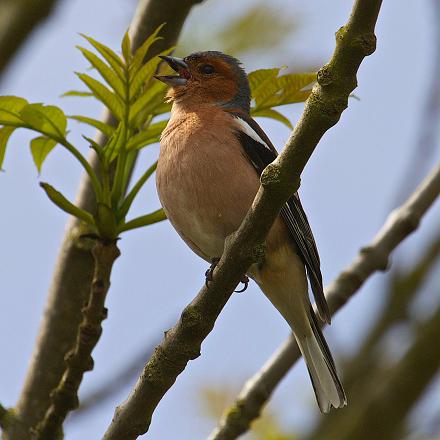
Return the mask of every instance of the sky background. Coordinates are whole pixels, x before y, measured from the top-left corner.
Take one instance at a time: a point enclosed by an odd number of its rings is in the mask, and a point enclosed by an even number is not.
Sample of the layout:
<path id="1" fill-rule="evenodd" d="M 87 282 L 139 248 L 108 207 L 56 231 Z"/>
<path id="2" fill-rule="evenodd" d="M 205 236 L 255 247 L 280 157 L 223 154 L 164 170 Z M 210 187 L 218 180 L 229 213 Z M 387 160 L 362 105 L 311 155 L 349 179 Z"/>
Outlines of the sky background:
<path id="1" fill-rule="evenodd" d="M 356 93 L 360 101 L 352 99 L 340 122 L 325 135 L 303 174 L 301 194 L 320 251 L 324 281 L 326 285 L 352 261 L 360 247 L 370 242 L 395 204 L 411 160 L 431 66 L 433 31 L 429 1 L 389 0 L 384 3 L 377 27 L 378 50 L 361 65 Z M 0 401 L 5 405 L 14 405 L 22 385 L 45 303 L 47 292 L 67 218 L 49 202 L 38 184 L 40 178 L 52 184 L 70 198 L 74 198 L 81 173 L 80 167 L 60 148 L 55 149 L 44 165 L 42 175 L 38 176 L 29 151 L 30 133 L 18 130 L 11 139 L 0 180 L 2 246 L 0 250 L 0 352 L 2 357 L 0 380 Z M 120 242 L 122 254 L 115 266 L 108 301 L 109 317 L 104 323 L 104 333 L 94 354 L 95 370 L 86 375 L 81 388 L 82 395 L 96 388 L 172 325 L 183 308 L 196 294 L 203 283 L 206 264 L 187 248 L 167 222 L 126 234 Z M 206 438 L 214 424 L 204 410 L 201 390 L 207 386 L 236 389 L 257 370 L 288 335 L 288 326 L 253 283 L 244 294 L 234 294 L 202 348 L 202 357 L 191 363 L 159 405 L 146 438 L 192 440 Z M 64 91 L 81 87 L 72 71 L 83 71 L 88 67 L 74 46 L 84 43 L 77 33 L 85 33 L 116 49 L 135 9 L 135 1 L 105 0 L 61 1 L 51 19 L 37 30 L 13 62 L 0 84 L 0 94 L 22 96 L 33 102 L 59 105 L 69 114 L 100 115 L 101 107 L 91 100 L 59 97 Z M 275 50 L 256 55 L 251 53 L 242 58 L 246 70 L 281 65 L 320 65 L 328 60 L 334 48 L 334 33 L 347 19 L 352 3 L 344 0 L 287 1 L 271 1 L 301 26 L 293 37 Z M 336 360 L 351 352 L 367 329 L 370 320 L 380 305 L 385 275 L 374 275 L 334 321 L 325 334 Z M 275 392 L 271 405 L 286 426 L 301 432 L 310 427 L 318 412 L 305 366 L 300 362 Z M 227 20 L 255 2 L 250 0 L 240 2 L 208 0 L 204 5 L 194 9 L 185 25 L 183 36 L 197 33 L 198 39 L 191 50 L 218 48 L 204 45 L 211 32 L 219 31 Z M 66 439 L 73 440 L 100 438 L 112 417 L 114 407 L 128 395 L 128 386 L 110 402 L 66 427 Z M 393 259 L 410 265 L 438 227 L 440 208 L 438 203 L 424 219 L 420 230 L 408 239 Z M 136 216 L 158 208 L 159 204 L 152 179 L 131 215 Z M 430 400 L 414 414 L 415 427 L 440 406 L 440 386 L 438 382 L 429 396 Z M 279 150 L 289 136 L 289 130 L 277 122 L 259 120 Z M 159 150 L 156 144 L 142 154 L 137 171 L 138 175 L 155 160 Z M 94 133 L 71 121 L 72 140 L 87 151 L 80 133 Z M 303 105 L 294 105 L 281 110 L 292 120 L 298 120 Z M 419 311 L 426 313 L 433 301 L 429 283 Z M 440 157 L 438 150 L 433 165 Z"/>

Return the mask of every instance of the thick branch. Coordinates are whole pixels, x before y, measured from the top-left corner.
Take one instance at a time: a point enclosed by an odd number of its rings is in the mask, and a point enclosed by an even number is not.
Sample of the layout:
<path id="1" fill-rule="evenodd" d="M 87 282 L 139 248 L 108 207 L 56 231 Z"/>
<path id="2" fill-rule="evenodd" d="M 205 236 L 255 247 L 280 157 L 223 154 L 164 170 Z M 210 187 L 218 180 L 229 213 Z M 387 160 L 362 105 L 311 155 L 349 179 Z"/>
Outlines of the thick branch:
<path id="1" fill-rule="evenodd" d="M 189 361 L 199 356 L 202 342 L 212 329 L 218 316 L 248 267 L 262 258 L 265 237 L 284 203 L 298 188 L 302 171 L 323 134 L 338 121 L 342 112 L 346 108 L 349 95 L 356 86 L 356 74 L 362 60 L 375 50 L 374 27 L 381 4 L 381 0 L 359 0 L 355 4 L 352 14 L 347 25 L 338 32 L 336 49 L 330 63 L 323 68 L 318 75 L 318 82 L 306 104 L 303 114 L 280 156 L 266 168 L 261 177 L 261 186 L 250 210 L 238 230 L 225 242 L 225 250 L 214 274 L 214 279 L 209 288 L 203 287 L 195 299 L 185 308 L 179 321 L 167 334 L 145 367 L 142 374 L 127 400 L 117 408 L 112 422 L 104 436 L 105 440 L 125 440 L 134 439 L 147 431 L 155 408 Z"/>
<path id="2" fill-rule="evenodd" d="M 79 222 L 71 221 L 67 228 L 56 264 L 43 319 L 23 389 L 15 411 L 17 423 L 13 424 L 7 434 L 10 440 L 26 438 L 30 428 L 43 417 L 50 403 L 49 397 L 50 391 L 56 387 L 65 369 L 64 356 L 74 343 L 77 329 L 81 319 L 81 308 L 88 296 L 92 277 L 93 259 L 89 249 L 78 237 L 84 233 Z M 130 29 L 134 50 L 162 23 L 167 22 L 161 33 L 163 39 L 154 46 L 156 52 L 175 44 L 185 20 L 192 6 L 202 1 L 200 0 L 140 0 L 131 24 Z M 88 178 L 84 176 L 81 183 L 76 202 L 83 209 L 90 210 L 94 205 L 93 193 Z M 92 167 L 97 168 L 96 157 L 91 157 Z M 104 117 L 106 122 L 111 121 L 107 112 Z M 106 140 L 98 137 L 98 141 L 102 143 Z"/>
<path id="3" fill-rule="evenodd" d="M 93 359 L 91 355 L 102 333 L 102 322 L 107 316 L 107 310 L 105 306 L 105 301 L 110 284 L 110 277 L 113 264 L 120 254 L 116 241 L 108 242 L 97 240 L 92 250 L 94 261 L 94 272 L 88 304 L 83 310 L 83 317 L 79 327 L 74 348 L 66 356 L 66 369 L 59 384 L 51 393 L 51 403 L 42 421 L 38 424 L 36 440 L 43 440 L 57 437 L 62 431 L 62 425 L 69 412 L 77 408 L 79 404 L 77 393 L 85 372 L 93 369 Z"/>
<path id="4" fill-rule="evenodd" d="M 422 183 L 408 200 L 402 206 L 391 213 L 385 224 L 373 240 L 372 244 L 362 249 L 351 265 L 339 275 L 337 279 L 330 284 L 326 290 L 326 297 L 332 314 L 342 307 L 374 272 L 387 269 L 389 256 L 394 249 L 411 233 L 417 228 L 421 219 L 440 194 L 440 166 L 438 166 Z M 300 357 L 300 353 L 297 345 L 292 336 L 253 378 L 249 379 L 240 393 L 236 402 L 211 435 L 208 440 L 230 440 L 235 439 L 249 429 L 251 422 L 258 417 L 263 407 L 278 384 L 289 370 Z"/>
<path id="5" fill-rule="evenodd" d="M 1 74 L 12 58 L 34 29 L 36 27 L 51 14 L 57 0 L 0 0 L 0 73 Z"/>

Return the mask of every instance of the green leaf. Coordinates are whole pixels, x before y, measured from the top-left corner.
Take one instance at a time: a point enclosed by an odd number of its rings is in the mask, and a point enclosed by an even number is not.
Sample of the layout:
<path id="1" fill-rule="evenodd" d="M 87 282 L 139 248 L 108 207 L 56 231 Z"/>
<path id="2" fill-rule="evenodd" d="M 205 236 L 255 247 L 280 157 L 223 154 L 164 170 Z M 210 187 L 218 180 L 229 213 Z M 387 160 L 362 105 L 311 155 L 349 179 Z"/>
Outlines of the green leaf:
<path id="1" fill-rule="evenodd" d="M 77 73 L 77 76 L 81 79 L 92 92 L 96 98 L 104 104 L 113 114 L 117 119 L 121 120 L 123 112 L 123 104 L 119 97 L 113 93 L 106 87 L 101 83 L 95 79 L 86 74 Z"/>
<path id="2" fill-rule="evenodd" d="M 118 126 L 112 135 L 107 144 L 104 148 L 104 156 L 106 159 L 107 163 L 111 163 L 117 156 L 120 150 L 125 147 L 124 143 L 126 142 L 127 134 L 127 128 L 123 122 L 120 122 Z"/>
<path id="3" fill-rule="evenodd" d="M 99 158 L 99 159 L 102 163 L 104 159 L 103 154 L 103 149 L 101 145 L 100 145 L 91 138 L 84 135 L 81 136 L 89 143 L 90 147 L 91 148 L 98 154 Z"/>
<path id="4" fill-rule="evenodd" d="M 119 76 L 115 73 L 113 69 L 111 68 L 96 55 L 90 51 L 80 46 L 75 46 L 80 50 L 84 56 L 90 63 L 100 74 L 110 87 L 111 86 L 116 93 L 121 99 L 125 99 L 125 88 L 123 83 Z"/>
<path id="5" fill-rule="evenodd" d="M 131 43 L 129 34 L 128 29 L 124 35 L 121 46 L 123 56 L 127 65 L 130 65 L 131 60 L 132 56 L 131 51 Z"/>
<path id="6" fill-rule="evenodd" d="M 84 97 L 90 97 L 94 96 L 93 93 L 85 91 L 70 90 L 62 94 L 61 97 Z"/>
<path id="7" fill-rule="evenodd" d="M 87 124 L 101 131 L 105 136 L 110 137 L 113 133 L 115 128 L 99 120 L 80 115 L 71 115 L 67 118 L 71 119 Z"/>
<path id="8" fill-rule="evenodd" d="M 251 91 L 252 98 L 258 103 L 262 96 L 265 95 L 265 89 L 270 83 L 275 81 L 281 69 L 279 68 L 273 68 L 269 69 L 260 69 L 249 73 L 248 78 Z"/>
<path id="9" fill-rule="evenodd" d="M 301 102 L 305 101 L 311 93 L 311 87 L 306 88 L 316 81 L 316 73 L 295 73 L 284 75 L 276 79 L 275 85 L 276 84 L 277 91 L 260 100 L 260 106 L 267 108 Z"/>
<path id="10" fill-rule="evenodd" d="M 53 139 L 65 139 L 67 124 L 67 118 L 61 109 L 55 106 L 45 106 L 41 104 L 28 104 L 22 108 L 20 115 L 21 119 L 27 123 L 29 127 Z"/>
<path id="11" fill-rule="evenodd" d="M 152 112 L 153 117 L 154 116 L 157 116 L 168 113 L 171 111 L 172 104 L 168 102 L 162 102 L 155 106 Z"/>
<path id="12" fill-rule="evenodd" d="M 39 137 L 35 138 L 31 141 L 30 147 L 32 156 L 35 164 L 37 168 L 38 173 L 41 173 L 41 168 L 43 164 L 45 159 L 55 146 L 57 142 L 44 136 Z"/>
<path id="13" fill-rule="evenodd" d="M 120 57 L 111 49 L 107 46 L 99 42 L 94 39 L 83 34 L 79 34 L 84 38 L 95 48 L 108 63 L 113 69 L 118 76 L 123 80 L 124 78 L 124 66 L 122 61 Z"/>
<path id="14" fill-rule="evenodd" d="M 130 74 L 135 75 L 143 63 L 146 55 L 149 49 L 153 43 L 161 39 L 161 37 L 157 37 L 161 29 L 164 27 L 165 23 L 163 23 L 155 30 L 153 34 L 149 36 L 139 48 L 134 53 L 130 69 Z"/>
<path id="15" fill-rule="evenodd" d="M 136 74 L 130 81 L 130 97 L 132 101 L 135 97 L 136 98 L 142 86 L 146 84 L 153 76 L 156 71 L 157 67 L 161 61 L 158 55 L 167 55 L 172 52 L 174 48 L 172 48 L 162 52 L 150 60 L 140 68 Z"/>
<path id="16" fill-rule="evenodd" d="M 82 220 L 88 224 L 94 227 L 95 225 L 94 219 L 92 215 L 88 212 L 79 208 L 73 204 L 67 199 L 57 190 L 47 183 L 41 182 L 40 185 L 44 190 L 51 201 L 61 209 L 66 212 Z"/>
<path id="17" fill-rule="evenodd" d="M 21 110 L 29 103 L 24 99 L 19 97 L 13 96 L 0 96 L 0 124 L 7 125 L 21 126 L 23 123 L 20 116 Z"/>
<path id="18" fill-rule="evenodd" d="M 5 126 L 0 128 L 0 171 L 2 168 L 3 163 L 5 155 L 7 143 L 11 135 L 15 129 L 16 127 Z"/>
<path id="19" fill-rule="evenodd" d="M 142 126 L 147 116 L 153 114 L 156 107 L 163 103 L 164 99 L 164 94 L 167 87 L 164 83 L 158 81 L 153 84 L 131 105 L 129 115 L 129 126 Z"/>
<path id="20" fill-rule="evenodd" d="M 255 117 L 264 117 L 273 119 L 278 121 L 286 125 L 289 129 L 293 130 L 293 127 L 291 123 L 288 118 L 284 116 L 284 115 L 273 109 L 265 109 L 256 111 L 251 110 L 251 115 Z"/>
<path id="21" fill-rule="evenodd" d="M 118 233 L 150 225 L 164 220 L 167 218 L 165 213 L 164 213 L 163 209 L 159 209 L 147 215 L 138 217 L 122 225 L 118 229 Z"/>
<path id="22" fill-rule="evenodd" d="M 150 125 L 146 130 L 140 130 L 135 136 L 131 137 L 127 145 L 127 150 L 136 149 L 140 149 L 148 145 L 159 141 L 161 133 L 165 128 L 169 120 L 165 120 Z"/>

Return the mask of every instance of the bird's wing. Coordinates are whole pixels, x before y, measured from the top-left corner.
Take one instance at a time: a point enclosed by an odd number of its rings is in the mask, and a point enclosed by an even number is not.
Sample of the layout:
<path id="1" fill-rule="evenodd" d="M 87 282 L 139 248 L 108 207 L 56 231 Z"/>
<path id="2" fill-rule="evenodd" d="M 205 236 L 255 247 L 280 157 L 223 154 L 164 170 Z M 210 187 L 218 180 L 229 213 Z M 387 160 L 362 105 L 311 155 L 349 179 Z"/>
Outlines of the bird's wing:
<path id="1" fill-rule="evenodd" d="M 300 257 L 305 265 L 313 294 L 316 302 L 320 318 L 325 322 L 330 323 L 330 312 L 324 295 L 319 255 L 313 235 L 308 220 L 301 203 L 298 193 L 295 193 L 286 203 L 281 210 L 281 215 L 298 249 Z M 260 176 L 264 168 L 276 158 L 278 154 L 275 148 L 259 125 L 249 115 L 239 112 L 234 112 L 233 114 L 241 128 L 237 132 L 237 136 L 247 156 Z"/>

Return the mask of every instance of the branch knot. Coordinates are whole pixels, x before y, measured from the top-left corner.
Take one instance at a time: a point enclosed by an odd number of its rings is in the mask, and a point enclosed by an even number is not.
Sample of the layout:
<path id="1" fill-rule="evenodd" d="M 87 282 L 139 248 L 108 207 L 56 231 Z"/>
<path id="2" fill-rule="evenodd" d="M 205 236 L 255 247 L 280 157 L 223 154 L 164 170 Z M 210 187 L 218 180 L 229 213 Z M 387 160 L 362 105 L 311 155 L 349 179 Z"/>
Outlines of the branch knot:
<path id="1" fill-rule="evenodd" d="M 363 56 L 368 56 L 375 52 L 377 39 L 374 33 L 364 33 L 353 39 L 351 43 L 351 46 L 362 51 Z"/>
<path id="2" fill-rule="evenodd" d="M 320 86 L 324 87 L 329 85 L 333 83 L 334 81 L 333 73 L 330 65 L 326 64 L 318 71 L 317 76 L 317 81 Z"/>

